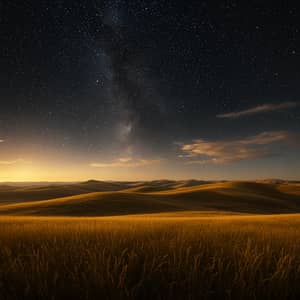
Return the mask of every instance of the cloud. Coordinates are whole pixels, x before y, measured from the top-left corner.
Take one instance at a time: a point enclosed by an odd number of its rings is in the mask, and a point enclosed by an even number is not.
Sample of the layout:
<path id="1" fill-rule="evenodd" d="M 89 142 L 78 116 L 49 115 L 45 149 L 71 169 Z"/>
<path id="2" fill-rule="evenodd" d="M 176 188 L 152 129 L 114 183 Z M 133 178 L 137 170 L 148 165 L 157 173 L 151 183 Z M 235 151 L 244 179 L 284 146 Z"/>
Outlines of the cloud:
<path id="1" fill-rule="evenodd" d="M 242 139 L 232 140 L 208 141 L 203 139 L 199 139 L 190 144 L 185 144 L 181 146 L 181 150 L 185 153 L 180 156 L 182 157 L 186 157 L 193 160 L 188 161 L 187 164 L 204 164 L 209 163 L 222 164 L 251 159 L 256 159 L 273 156 L 274 154 L 268 149 L 268 145 L 279 142 L 284 142 L 286 143 L 293 140 L 293 136 L 289 133 L 285 131 L 272 131 L 270 132 L 265 132 Z"/>
<path id="2" fill-rule="evenodd" d="M 265 104 L 256 106 L 245 110 L 234 112 L 227 113 L 223 114 L 219 114 L 215 117 L 222 118 L 238 118 L 244 116 L 254 115 L 264 113 L 286 109 L 293 108 L 299 105 L 295 102 L 282 102 L 284 103 L 272 104 Z"/>
<path id="3" fill-rule="evenodd" d="M 90 166 L 92 167 L 105 168 L 124 167 L 130 167 L 128 168 L 137 167 L 147 166 L 151 165 L 158 164 L 162 161 L 161 160 L 155 159 L 151 160 L 145 159 L 139 159 L 135 160 L 129 157 L 123 157 L 125 158 L 120 158 L 115 160 L 111 162 L 105 163 L 99 162 L 91 163 Z"/>
<path id="4" fill-rule="evenodd" d="M 24 164 L 30 164 L 31 162 L 32 161 L 28 161 L 23 159 L 18 159 L 14 160 L 6 160 L 0 161 L 0 165 L 12 165 L 21 163 Z"/>
<path id="5" fill-rule="evenodd" d="M 126 157 L 122 158 L 117 159 L 122 163 L 126 163 L 131 161 L 132 159 L 129 157 Z"/>
<path id="6" fill-rule="evenodd" d="M 3 143 L 5 141 L 2 139 L 0 139 L 0 143 Z"/>

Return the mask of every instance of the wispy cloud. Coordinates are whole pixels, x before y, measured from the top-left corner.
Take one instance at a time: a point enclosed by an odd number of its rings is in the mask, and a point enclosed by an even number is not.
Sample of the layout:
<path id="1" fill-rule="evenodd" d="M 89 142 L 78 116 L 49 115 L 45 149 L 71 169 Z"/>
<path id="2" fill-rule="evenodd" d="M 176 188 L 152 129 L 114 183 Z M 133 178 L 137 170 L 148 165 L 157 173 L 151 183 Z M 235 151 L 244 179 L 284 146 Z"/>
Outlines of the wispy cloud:
<path id="1" fill-rule="evenodd" d="M 95 162 L 90 164 L 91 167 L 105 168 L 124 167 L 130 167 L 128 168 L 137 167 L 147 166 L 151 165 L 158 164 L 162 161 L 157 159 L 150 160 L 152 159 L 133 159 L 129 157 L 125 157 L 123 158 L 119 158 L 111 162 Z"/>
<path id="2" fill-rule="evenodd" d="M 245 110 L 234 112 L 227 113 L 223 114 L 219 114 L 215 117 L 222 118 L 238 118 L 244 116 L 254 115 L 264 113 L 275 111 L 279 111 L 281 110 L 293 108 L 299 105 L 295 102 L 281 102 L 283 103 L 271 104 L 265 104 L 256 106 Z"/>
<path id="3" fill-rule="evenodd" d="M 32 162 L 27 160 L 21 159 L 16 159 L 14 160 L 4 160 L 0 161 L 0 165 L 12 165 L 21 163 L 22 164 L 29 164 Z"/>
<path id="4" fill-rule="evenodd" d="M 267 145 L 278 142 L 284 143 L 293 140 L 293 136 L 289 133 L 285 131 L 272 131 L 270 132 L 264 132 L 256 135 L 241 139 L 233 140 L 210 141 L 202 139 L 195 140 L 190 144 L 185 144 L 181 146 L 181 150 L 185 153 L 180 157 L 186 157 L 190 159 L 186 164 L 202 164 L 211 163 L 222 164 L 251 159 L 255 159 L 272 156 L 275 154 L 268 149 Z"/>
<path id="5" fill-rule="evenodd" d="M 3 143 L 5 141 L 2 139 L 0 139 L 0 143 Z"/>

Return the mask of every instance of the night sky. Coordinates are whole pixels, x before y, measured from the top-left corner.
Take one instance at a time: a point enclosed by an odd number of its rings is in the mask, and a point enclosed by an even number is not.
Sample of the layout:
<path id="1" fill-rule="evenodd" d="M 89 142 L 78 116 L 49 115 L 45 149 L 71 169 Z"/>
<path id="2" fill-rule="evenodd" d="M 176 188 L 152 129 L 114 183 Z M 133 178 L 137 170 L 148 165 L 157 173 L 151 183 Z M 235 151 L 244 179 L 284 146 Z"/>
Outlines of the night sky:
<path id="1" fill-rule="evenodd" d="M 0 94 L 1 103 L 0 128 L 0 181 L 51 180 L 86 180 L 91 178 L 103 180 L 174 179 L 196 178 L 201 179 L 241 179 L 274 178 L 300 179 L 300 13 L 295 1 L 154 1 L 42 0 L 38 1 L 2 0 L 0 6 Z"/>

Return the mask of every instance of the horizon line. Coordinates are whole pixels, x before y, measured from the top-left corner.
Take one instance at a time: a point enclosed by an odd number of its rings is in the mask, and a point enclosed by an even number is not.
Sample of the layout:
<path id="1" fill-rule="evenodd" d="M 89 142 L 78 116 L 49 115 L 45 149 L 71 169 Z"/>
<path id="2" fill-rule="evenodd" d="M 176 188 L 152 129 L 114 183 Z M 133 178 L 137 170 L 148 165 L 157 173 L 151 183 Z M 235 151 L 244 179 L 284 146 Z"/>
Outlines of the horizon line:
<path id="1" fill-rule="evenodd" d="M 28 180 L 20 181 L 4 181 L 0 180 L 0 184 L 9 183 L 82 183 L 94 181 L 99 182 L 141 182 L 141 181 L 145 182 L 158 181 L 198 181 L 211 182 L 232 181 L 261 181 L 265 180 L 274 181 L 287 181 L 300 182 L 300 179 L 292 178 L 293 179 L 283 178 L 259 178 L 237 179 L 198 179 L 194 178 L 184 179 L 175 179 L 161 178 L 159 179 L 152 179 L 142 180 L 144 179 L 136 180 L 104 180 L 98 179 L 76 180 L 48 180 L 32 181 Z"/>

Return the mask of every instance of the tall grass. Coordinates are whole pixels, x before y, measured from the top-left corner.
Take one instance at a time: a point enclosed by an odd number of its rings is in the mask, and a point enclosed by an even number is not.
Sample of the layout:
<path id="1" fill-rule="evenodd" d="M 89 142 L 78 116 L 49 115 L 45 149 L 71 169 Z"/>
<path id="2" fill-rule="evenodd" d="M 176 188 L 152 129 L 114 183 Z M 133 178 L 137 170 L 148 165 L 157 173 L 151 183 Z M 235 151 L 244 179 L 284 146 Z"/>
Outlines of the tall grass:
<path id="1" fill-rule="evenodd" d="M 0 222 L 0 299 L 300 299 L 300 216 L 264 217 L 236 217 L 176 218 L 121 217 L 96 219 L 14 218 L 3 218 Z"/>

